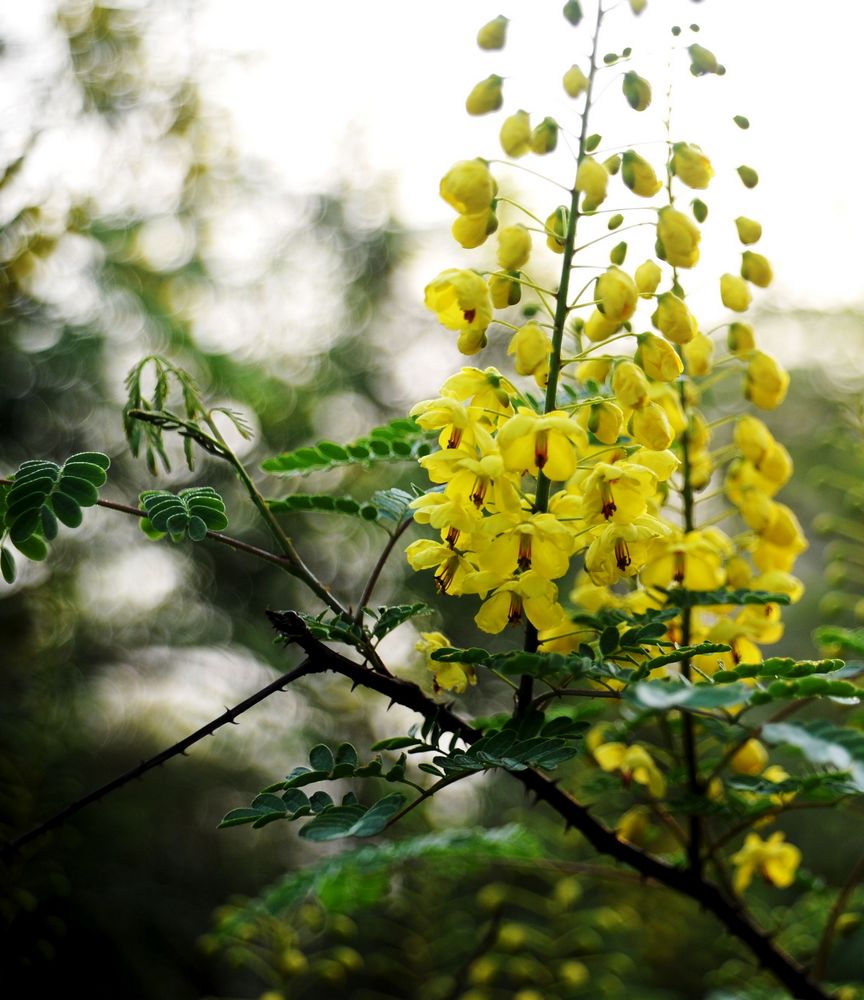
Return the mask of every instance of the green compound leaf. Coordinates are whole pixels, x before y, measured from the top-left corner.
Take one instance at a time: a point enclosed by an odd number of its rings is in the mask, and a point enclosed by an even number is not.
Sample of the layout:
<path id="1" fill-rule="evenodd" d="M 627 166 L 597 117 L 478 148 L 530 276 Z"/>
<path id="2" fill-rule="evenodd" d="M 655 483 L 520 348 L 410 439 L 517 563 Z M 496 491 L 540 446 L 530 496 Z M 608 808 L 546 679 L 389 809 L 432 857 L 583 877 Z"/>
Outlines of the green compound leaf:
<path id="1" fill-rule="evenodd" d="M 69 457 L 62 467 L 51 461 L 41 460 L 30 460 L 23 462 L 14 475 L 12 485 L 4 491 L 2 526 L 8 533 L 11 541 L 27 558 L 44 559 L 47 553 L 47 542 L 57 537 L 60 523 L 72 528 L 78 527 L 83 519 L 81 507 L 94 506 L 98 499 L 98 489 L 106 483 L 110 459 L 102 453 L 82 452 Z"/>
<path id="2" fill-rule="evenodd" d="M 315 512 L 336 513 L 359 517 L 367 521 L 376 521 L 380 513 L 374 503 L 358 501 L 348 496 L 335 497 L 327 494 L 310 494 L 298 493 L 277 499 L 267 499 L 267 504 L 271 511 L 278 513 Z"/>
<path id="3" fill-rule="evenodd" d="M 265 460 L 262 464 L 262 470 L 279 475 L 305 475 L 313 471 L 322 471 L 358 463 L 366 465 L 383 461 L 400 461 L 416 459 L 431 452 L 436 435 L 422 429 L 412 419 L 399 419 L 374 429 L 370 433 L 351 444 L 341 445 L 328 441 L 323 441 L 312 447 L 303 447 Z"/>
<path id="4" fill-rule="evenodd" d="M 141 508 L 146 512 L 148 524 L 142 527 L 152 537 L 168 533 L 175 542 L 187 537 L 192 541 L 202 541 L 210 530 L 223 530 L 228 524 L 224 503 L 220 495 L 211 486 L 182 489 L 178 494 L 160 490 L 142 492 L 139 497 Z"/>
<path id="5" fill-rule="evenodd" d="M 691 684 L 683 680 L 677 681 L 656 680 L 654 681 L 640 681 L 628 687 L 623 698 L 640 708 L 652 711 L 666 711 L 671 709 L 692 710 L 706 710 L 730 707 L 748 702 L 754 690 L 742 683 L 722 685 L 707 684 Z"/>
<path id="6" fill-rule="evenodd" d="M 698 591 L 675 588 L 666 589 L 656 588 L 666 595 L 667 605 L 682 609 L 700 606 L 747 605 L 754 604 L 763 605 L 771 603 L 786 605 L 790 604 L 790 598 L 787 594 L 742 588 L 734 590 L 722 588 L 708 591 Z"/>
<path id="7" fill-rule="evenodd" d="M 351 836 L 362 837 L 374 836 L 382 831 L 393 816 L 403 807 L 407 797 L 400 793 L 392 793 L 367 808 L 358 803 L 327 807 L 300 830 L 300 836 L 305 839 L 315 841 L 327 841 Z"/>
<path id="8" fill-rule="evenodd" d="M 433 609 L 424 603 L 418 603 L 385 607 L 380 607 L 374 612 L 367 608 L 366 611 L 378 617 L 373 629 L 374 638 L 382 638 L 397 627 L 411 618 L 421 615 L 433 613 Z"/>
<path id="9" fill-rule="evenodd" d="M 314 638 L 325 641 L 341 642 L 349 645 L 356 646 L 363 641 L 363 632 L 361 627 L 353 618 L 340 615 L 333 615 L 328 612 L 323 612 L 316 616 L 295 612 L 300 619 L 304 622 L 309 632 Z"/>
<path id="10" fill-rule="evenodd" d="M 782 745 L 798 748 L 813 765 L 829 766 L 837 771 L 848 772 L 850 782 L 858 793 L 864 792 L 864 731 L 836 726 L 828 722 L 818 721 L 767 723 L 762 728 L 761 739 L 773 745 Z"/>

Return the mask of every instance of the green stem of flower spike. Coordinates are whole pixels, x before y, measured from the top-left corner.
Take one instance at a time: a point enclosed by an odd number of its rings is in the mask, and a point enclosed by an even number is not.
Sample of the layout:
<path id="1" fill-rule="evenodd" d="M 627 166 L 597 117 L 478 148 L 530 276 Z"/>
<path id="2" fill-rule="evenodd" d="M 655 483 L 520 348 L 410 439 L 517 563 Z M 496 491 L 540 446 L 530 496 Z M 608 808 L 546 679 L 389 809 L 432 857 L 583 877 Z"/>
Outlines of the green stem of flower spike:
<path id="1" fill-rule="evenodd" d="M 556 408 L 559 376 L 562 368 L 562 347 L 565 324 L 569 313 L 568 299 L 570 272 L 575 251 L 579 197 L 575 184 L 570 190 L 570 208 L 562 258 L 560 283 L 557 291 L 549 369 L 543 412 L 548 413 Z M 598 5 L 598 12 L 593 37 L 585 107 L 583 112 L 576 169 L 586 155 L 586 145 L 593 87 L 597 70 L 597 58 L 600 30 L 604 14 L 603 7 Z M 529 675 L 522 675 L 516 700 L 517 715 L 528 711 L 533 699 L 533 678 Z M 547 512 L 551 485 L 551 481 L 539 469 L 534 506 L 535 512 Z M 526 628 L 524 647 L 526 651 L 535 652 L 539 645 L 537 628 L 528 621 Z"/>

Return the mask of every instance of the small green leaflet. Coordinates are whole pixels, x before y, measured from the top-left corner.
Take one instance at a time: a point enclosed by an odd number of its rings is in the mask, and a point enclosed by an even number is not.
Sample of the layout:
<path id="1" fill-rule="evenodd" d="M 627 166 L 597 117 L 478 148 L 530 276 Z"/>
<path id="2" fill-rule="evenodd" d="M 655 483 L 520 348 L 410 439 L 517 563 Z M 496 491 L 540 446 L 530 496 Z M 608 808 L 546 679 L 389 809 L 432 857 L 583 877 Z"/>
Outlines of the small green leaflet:
<path id="1" fill-rule="evenodd" d="M 168 491 L 146 491 L 141 493 L 139 498 L 141 506 L 147 515 L 141 527 L 147 533 L 155 536 L 169 534 L 175 542 L 187 537 L 192 541 L 202 541 L 210 530 L 223 530 L 228 524 L 224 502 L 219 494 L 211 487 L 197 487 L 180 490 L 176 495 Z"/>
<path id="2" fill-rule="evenodd" d="M 328 441 L 319 442 L 315 446 L 303 447 L 265 460 L 262 464 L 262 470 L 280 475 L 305 475 L 310 472 L 342 467 L 354 464 L 368 464 L 384 461 L 400 461 L 416 459 L 431 452 L 435 435 L 422 429 L 412 419 L 399 419 L 374 429 L 351 444 L 342 445 Z"/>

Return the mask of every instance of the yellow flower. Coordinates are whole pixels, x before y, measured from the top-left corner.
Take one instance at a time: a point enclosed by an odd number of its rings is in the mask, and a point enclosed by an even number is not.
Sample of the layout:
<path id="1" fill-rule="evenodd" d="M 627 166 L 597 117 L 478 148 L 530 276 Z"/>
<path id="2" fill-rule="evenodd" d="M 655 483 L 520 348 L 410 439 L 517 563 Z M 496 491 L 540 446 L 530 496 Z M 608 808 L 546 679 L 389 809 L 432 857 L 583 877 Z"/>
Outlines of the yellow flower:
<path id="1" fill-rule="evenodd" d="M 455 240 L 465 249 L 473 249 L 483 244 L 489 236 L 497 230 L 498 222 L 494 210 L 488 209 L 477 214 L 471 215 L 460 214 L 451 226 L 451 232 Z"/>
<path id="2" fill-rule="evenodd" d="M 584 430 L 564 411 L 553 411 L 543 416 L 526 407 L 520 407 L 515 415 L 508 420 L 499 431 L 497 440 L 506 468 L 518 472 L 527 472 L 534 475 L 541 469 L 551 481 L 566 481 L 575 471 L 578 454 L 587 451 L 587 437 Z"/>
<path id="3" fill-rule="evenodd" d="M 539 630 L 555 628 L 565 616 L 562 608 L 557 602 L 557 586 L 534 570 L 528 570 L 515 579 L 503 584 L 484 602 L 474 619 L 478 627 L 485 632 L 497 634 L 508 625 L 520 625 L 526 618 Z"/>
<path id="4" fill-rule="evenodd" d="M 410 544 L 406 549 L 406 557 L 412 568 L 417 571 L 436 568 L 435 583 L 440 593 L 459 594 L 463 592 L 461 588 L 467 574 L 473 571 L 474 567 L 463 557 L 446 544 L 426 539 L 420 539 Z"/>
<path id="5" fill-rule="evenodd" d="M 710 180 L 714 174 L 710 161 L 697 146 L 681 142 L 673 144 L 672 172 L 685 184 L 694 189 L 703 189 L 707 187 Z"/>
<path id="6" fill-rule="evenodd" d="M 699 331 L 694 338 L 682 347 L 687 369 L 689 375 L 699 377 L 709 374 L 711 370 L 714 351 L 714 343 L 706 336 Z"/>
<path id="7" fill-rule="evenodd" d="M 636 269 L 634 276 L 637 287 L 641 296 L 645 297 L 649 297 L 656 291 L 662 276 L 661 268 L 652 260 L 647 260 Z"/>
<path id="8" fill-rule="evenodd" d="M 674 381 L 683 371 L 683 364 L 678 354 L 669 342 L 651 333 L 644 333 L 637 336 L 638 347 L 634 359 L 650 378 L 658 381 L 669 382 Z"/>
<path id="9" fill-rule="evenodd" d="M 581 407 L 577 415 L 577 422 L 586 430 L 590 431 L 602 444 L 611 445 L 616 443 L 623 427 L 623 414 L 621 410 L 615 403 L 605 400 Z"/>
<path id="10" fill-rule="evenodd" d="M 503 270 L 519 270 L 527 263 L 532 247 L 531 233 L 520 223 L 503 228 L 498 235 L 498 246 L 497 257 L 499 265 Z"/>
<path id="11" fill-rule="evenodd" d="M 514 158 L 522 157 L 530 148 L 531 133 L 530 120 L 528 113 L 523 110 L 519 110 L 504 121 L 500 131 L 499 138 L 502 148 L 507 155 Z"/>
<path id="12" fill-rule="evenodd" d="M 496 183 L 484 160 L 478 159 L 457 162 L 440 181 L 439 192 L 442 198 L 460 214 L 476 214 L 489 209 L 497 189 Z"/>
<path id="13" fill-rule="evenodd" d="M 669 264 L 676 267 L 689 268 L 695 266 L 699 259 L 699 245 L 701 234 L 697 226 L 685 215 L 669 206 L 665 206 L 658 211 L 657 237 Z"/>
<path id="14" fill-rule="evenodd" d="M 498 309 L 504 309 L 519 303 L 522 295 L 522 285 L 518 279 L 519 271 L 502 271 L 491 274 L 488 279 L 490 296 L 494 307 Z"/>
<path id="15" fill-rule="evenodd" d="M 506 33 L 509 19 L 502 14 L 480 27 L 477 36 L 477 45 L 484 50 L 498 50 L 503 49 L 506 41 Z"/>
<path id="16" fill-rule="evenodd" d="M 657 177 L 653 167 L 644 159 L 632 150 L 626 150 L 622 158 L 622 178 L 626 186 L 637 195 L 644 197 L 652 197 L 661 189 L 662 183 Z"/>
<path id="17" fill-rule="evenodd" d="M 616 332 L 620 324 L 607 318 L 601 313 L 599 309 L 595 308 L 584 325 L 582 331 L 589 340 L 595 343 L 604 340 Z"/>
<path id="18" fill-rule="evenodd" d="M 776 832 L 764 842 L 758 834 L 752 833 L 747 835 L 744 845 L 731 859 L 737 867 L 734 882 L 735 891 L 741 893 L 749 886 L 755 873 L 761 875 L 765 881 L 779 888 L 786 888 L 792 884 L 801 859 L 801 854 L 798 848 L 791 844 L 784 843 L 784 833 Z"/>
<path id="19" fill-rule="evenodd" d="M 756 243 L 761 238 L 762 232 L 761 224 L 744 216 L 735 218 L 735 222 L 740 242 L 745 245 L 750 245 Z"/>
<path id="20" fill-rule="evenodd" d="M 669 421 L 663 409 L 655 403 L 649 402 L 645 407 L 634 411 L 629 422 L 629 430 L 632 437 L 643 447 L 656 451 L 663 451 L 669 448 L 673 441 L 675 436 Z"/>
<path id="21" fill-rule="evenodd" d="M 493 74 L 474 86 L 466 100 L 466 110 L 470 115 L 479 116 L 498 110 L 502 106 L 503 100 L 502 87 L 503 81 L 502 77 Z"/>
<path id="22" fill-rule="evenodd" d="M 630 409 L 644 407 L 649 401 L 649 386 L 644 372 L 633 361 L 623 360 L 616 365 L 612 375 L 612 390 L 618 402 L 625 408 Z"/>
<path id="23" fill-rule="evenodd" d="M 740 277 L 727 273 L 722 275 L 720 281 L 721 299 L 724 306 L 738 312 L 745 312 L 751 303 L 751 293 L 745 281 Z"/>
<path id="24" fill-rule="evenodd" d="M 755 739 L 749 739 L 734 753 L 729 762 L 730 768 L 737 773 L 755 776 L 760 774 L 765 769 L 769 758 L 767 750 L 761 742 Z"/>
<path id="25" fill-rule="evenodd" d="M 577 98 L 588 89 L 588 80 L 581 69 L 577 65 L 573 65 L 564 75 L 563 80 L 563 85 L 566 92 L 571 98 Z"/>
<path id="26" fill-rule="evenodd" d="M 437 276 L 425 289 L 425 306 L 435 312 L 440 323 L 448 329 L 469 335 L 465 337 L 460 335 L 459 347 L 464 353 L 476 353 L 486 344 L 485 331 L 492 320 L 492 305 L 488 287 L 481 276 L 470 270 L 448 269 Z M 463 350 L 463 346 L 473 346 L 473 350 Z"/>
<path id="27" fill-rule="evenodd" d="M 605 167 L 590 156 L 585 156 L 578 166 L 575 183 L 576 190 L 583 194 L 580 210 L 586 212 L 595 210 L 602 203 L 606 196 L 609 175 Z"/>
<path id="28" fill-rule="evenodd" d="M 759 287 L 764 288 L 769 286 L 773 278 L 773 273 L 770 263 L 763 255 L 750 251 L 745 251 L 742 256 L 741 274 L 744 279 Z"/>
<path id="29" fill-rule="evenodd" d="M 638 744 L 629 747 L 619 742 L 602 743 L 593 750 L 593 756 L 604 772 L 620 771 L 625 782 L 635 781 L 639 784 L 647 787 L 652 797 L 661 799 L 665 793 L 665 779 L 648 752 Z"/>
<path id="30" fill-rule="evenodd" d="M 417 651 L 425 654 L 427 668 L 434 673 L 434 685 L 435 691 L 448 690 L 461 694 L 469 684 L 476 685 L 477 679 L 473 666 L 456 662 L 442 662 L 431 659 L 432 652 L 438 649 L 453 646 L 444 634 L 439 632 L 420 632 L 420 638 L 415 646 Z"/>
<path id="31" fill-rule="evenodd" d="M 654 544 L 667 530 L 660 521 L 648 515 L 643 515 L 629 524 L 617 524 L 612 521 L 592 531 L 592 539 L 585 556 L 585 570 L 594 585 L 613 585 L 623 576 L 633 576 L 642 571 L 649 558 Z"/>
<path id="32" fill-rule="evenodd" d="M 789 375 L 777 362 L 773 357 L 757 350 L 753 354 L 747 369 L 745 392 L 746 398 L 762 409 L 774 409 L 782 403 L 785 398 L 789 383 Z"/>
<path id="33" fill-rule="evenodd" d="M 539 155 L 553 152 L 557 145 L 559 127 L 555 119 L 546 116 L 541 123 L 534 128 L 531 134 L 530 145 L 531 151 Z"/>
<path id="34" fill-rule="evenodd" d="M 545 223 L 545 228 L 547 235 L 547 247 L 555 253 L 564 253 L 566 237 L 569 221 L 569 212 L 565 206 L 558 206 L 548 217 Z"/>
<path id="35" fill-rule="evenodd" d="M 671 292 L 666 292 L 658 296 L 656 309 L 651 318 L 652 324 L 663 333 L 667 340 L 680 345 L 690 342 L 695 336 L 698 331 L 698 323 L 683 301 Z"/>
<path id="36" fill-rule="evenodd" d="M 756 345 L 753 327 L 745 323 L 735 322 L 729 325 L 727 337 L 727 343 L 730 353 L 740 357 L 748 354 L 755 349 Z"/>
<path id="37" fill-rule="evenodd" d="M 638 289 L 632 278 L 617 266 L 611 266 L 596 281 L 595 296 L 598 309 L 609 323 L 621 324 L 629 319 L 635 311 L 638 298 Z"/>
<path id="38" fill-rule="evenodd" d="M 528 323 L 515 332 L 508 347 L 508 354 L 515 355 L 515 369 L 518 375 L 533 375 L 538 385 L 543 388 L 548 380 L 549 366 L 549 357 L 552 347 L 551 340 L 542 328 L 535 323 Z"/>

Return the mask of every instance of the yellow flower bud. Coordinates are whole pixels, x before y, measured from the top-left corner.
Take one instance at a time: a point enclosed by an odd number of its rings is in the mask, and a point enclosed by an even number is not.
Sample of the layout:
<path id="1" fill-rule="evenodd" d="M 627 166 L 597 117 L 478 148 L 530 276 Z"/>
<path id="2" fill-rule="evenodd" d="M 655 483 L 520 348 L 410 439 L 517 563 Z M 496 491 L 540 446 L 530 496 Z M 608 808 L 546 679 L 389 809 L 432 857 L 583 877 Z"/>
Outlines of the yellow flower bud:
<path id="1" fill-rule="evenodd" d="M 701 332 L 697 332 L 696 336 L 689 342 L 682 347 L 687 369 L 689 376 L 700 377 L 710 374 L 714 352 L 714 343 Z"/>
<path id="2" fill-rule="evenodd" d="M 626 150 L 622 158 L 622 178 L 626 186 L 636 194 L 642 197 L 652 197 L 661 189 L 662 183 L 657 177 L 653 167 L 644 159 L 632 150 Z"/>
<path id="3" fill-rule="evenodd" d="M 488 236 L 495 232 L 498 226 L 497 216 L 490 208 L 477 214 L 469 215 L 459 215 L 450 229 L 454 238 L 464 249 L 473 249 L 483 244 Z"/>
<path id="4" fill-rule="evenodd" d="M 590 431 L 602 444 L 611 445 L 616 443 L 623 427 L 623 414 L 620 408 L 614 403 L 606 399 L 583 407 L 578 411 L 577 421 L 586 431 Z"/>
<path id="5" fill-rule="evenodd" d="M 624 76 L 622 83 L 622 91 L 630 107 L 637 111 L 643 111 L 650 105 L 652 96 L 650 83 L 633 71 L 628 71 Z"/>
<path id="6" fill-rule="evenodd" d="M 659 266 L 652 260 L 647 260 L 636 269 L 634 277 L 638 289 L 641 296 L 645 297 L 649 297 L 656 291 L 662 276 L 662 272 Z"/>
<path id="7" fill-rule="evenodd" d="M 531 151 L 538 155 L 542 155 L 554 151 L 557 145 L 558 135 L 558 125 L 554 118 L 546 117 L 540 124 L 535 127 L 531 134 L 530 145 Z"/>
<path id="8" fill-rule="evenodd" d="M 687 186 L 694 189 L 705 189 L 713 176 L 714 172 L 709 159 L 704 155 L 699 147 L 686 143 L 680 142 L 673 145 L 672 172 Z"/>
<path id="9" fill-rule="evenodd" d="M 760 223 L 743 216 L 739 216 L 735 221 L 739 239 L 744 245 L 750 245 L 756 243 L 761 238 L 762 232 L 762 227 Z"/>
<path id="10" fill-rule="evenodd" d="M 569 210 L 563 206 L 559 206 L 548 217 L 545 223 L 545 227 L 547 234 L 547 245 L 552 252 L 560 253 L 564 252 L 567 231 L 569 220 Z"/>
<path id="11" fill-rule="evenodd" d="M 580 209 L 585 212 L 594 210 L 602 203 L 606 196 L 609 175 L 605 167 L 590 156 L 586 156 L 578 166 L 575 183 L 576 190 L 583 194 Z"/>
<path id="12" fill-rule="evenodd" d="M 774 442 L 772 434 L 761 420 L 749 414 L 745 414 L 738 417 L 733 434 L 733 442 L 749 461 L 758 466 L 763 457 Z"/>
<path id="13" fill-rule="evenodd" d="M 751 294 L 746 282 L 740 277 L 727 273 L 720 278 L 721 299 L 724 306 L 735 311 L 742 312 L 746 311 L 751 302 Z"/>
<path id="14" fill-rule="evenodd" d="M 503 78 L 493 74 L 474 86 L 466 100 L 466 111 L 473 116 L 478 116 L 497 111 L 503 105 L 503 97 L 502 90 Z"/>
<path id="15" fill-rule="evenodd" d="M 478 159 L 462 161 L 455 164 L 441 180 L 439 190 L 440 196 L 460 214 L 474 215 L 486 210 L 491 206 L 497 187 L 485 161 Z"/>
<path id="16" fill-rule="evenodd" d="M 687 47 L 691 61 L 691 72 L 697 76 L 718 73 L 720 66 L 713 52 L 697 44 L 693 44 Z"/>
<path id="17" fill-rule="evenodd" d="M 634 314 L 638 298 L 638 290 L 632 278 L 618 267 L 612 266 L 598 278 L 595 290 L 595 297 L 598 309 L 609 322 L 620 324 L 629 319 Z"/>
<path id="18" fill-rule="evenodd" d="M 529 258 L 532 246 L 531 233 L 520 223 L 503 228 L 498 235 L 498 247 L 497 258 L 500 267 L 505 270 L 518 270 L 522 268 Z"/>
<path id="19" fill-rule="evenodd" d="M 583 332 L 588 339 L 594 343 L 601 342 L 616 332 L 620 324 L 608 319 L 597 309 L 595 309 L 584 326 Z"/>
<path id="20" fill-rule="evenodd" d="M 697 226 L 684 214 L 668 206 L 664 206 L 658 213 L 657 237 L 669 264 L 676 267 L 689 268 L 695 266 L 699 259 L 699 245 L 701 234 Z"/>
<path id="21" fill-rule="evenodd" d="M 638 16 L 647 7 L 647 0 L 629 0 L 630 6 L 633 14 Z"/>
<path id="22" fill-rule="evenodd" d="M 755 739 L 748 739 L 731 758 L 729 762 L 731 769 L 737 773 L 751 775 L 759 775 L 767 765 L 769 757 L 767 751 L 761 742 Z"/>
<path id="23" fill-rule="evenodd" d="M 769 286 L 773 278 L 773 273 L 770 263 L 763 255 L 750 251 L 745 251 L 742 256 L 741 276 L 745 279 L 758 287 L 765 288 Z"/>
<path id="24" fill-rule="evenodd" d="M 736 322 L 729 325 L 727 339 L 727 343 L 729 351 L 739 357 L 747 354 L 754 350 L 756 345 L 754 332 L 752 326 L 742 323 Z"/>
<path id="25" fill-rule="evenodd" d="M 507 155 L 517 159 L 527 153 L 530 147 L 531 135 L 530 119 L 528 114 L 525 110 L 520 110 L 505 119 L 500 131 L 499 138 L 502 148 Z"/>
<path id="26" fill-rule="evenodd" d="M 674 381 L 683 371 L 683 364 L 678 354 L 669 342 L 651 333 L 643 333 L 637 337 L 638 345 L 635 360 L 650 378 L 658 381 L 669 382 Z"/>
<path id="27" fill-rule="evenodd" d="M 460 331 L 457 340 L 457 348 L 463 355 L 470 356 L 479 353 L 487 344 L 487 338 L 485 332 L 474 328 L 467 328 Z"/>
<path id="28" fill-rule="evenodd" d="M 503 49 L 506 41 L 506 33 L 509 19 L 503 15 L 499 15 L 479 29 L 477 36 L 477 45 L 484 50 L 498 50 Z"/>
<path id="29" fill-rule="evenodd" d="M 577 98 L 588 89 L 588 79 L 577 65 L 573 65 L 564 75 L 563 80 L 563 85 L 566 92 L 571 98 Z"/>
<path id="30" fill-rule="evenodd" d="M 539 386 L 545 386 L 549 370 L 549 357 L 552 347 L 551 340 L 543 329 L 534 323 L 528 323 L 515 332 L 508 347 L 508 354 L 515 355 L 515 370 L 520 375 L 533 375 Z"/>
<path id="31" fill-rule="evenodd" d="M 503 309 L 518 304 L 521 299 L 521 284 L 518 280 L 518 271 L 507 272 L 501 271 L 492 274 L 489 278 L 489 289 L 493 306 L 497 309 Z"/>
<path id="32" fill-rule="evenodd" d="M 683 345 L 691 341 L 698 331 L 697 321 L 683 301 L 670 291 L 659 295 L 657 302 L 657 308 L 652 316 L 651 321 L 654 326 L 661 331 L 666 338 L 674 343 Z"/>
<path id="33" fill-rule="evenodd" d="M 649 401 L 649 386 L 644 372 L 633 361 L 625 360 L 616 364 L 612 374 L 612 390 L 619 403 L 626 409 L 636 409 L 646 406 Z"/>
<path id="34" fill-rule="evenodd" d="M 793 465 L 791 457 L 785 447 L 775 440 L 757 463 L 757 469 L 760 474 L 772 483 L 779 489 L 788 482 L 792 475 Z"/>
<path id="35" fill-rule="evenodd" d="M 746 398 L 762 409 L 774 409 L 782 403 L 786 395 L 789 382 L 789 375 L 771 355 L 756 351 L 750 361 L 747 371 L 745 390 Z"/>
<path id="36" fill-rule="evenodd" d="M 632 437 L 643 447 L 656 451 L 663 451 L 670 447 L 674 439 L 674 433 L 664 410 L 654 402 L 649 402 L 643 408 L 637 409 L 632 414 L 629 425 L 629 431 Z"/>
<path id="37" fill-rule="evenodd" d="M 616 833 L 619 839 L 638 847 L 647 847 L 647 836 L 651 827 L 649 807 L 642 805 L 638 805 L 625 812 L 619 820 L 616 829 Z"/>
<path id="38" fill-rule="evenodd" d="M 576 376 L 577 380 L 584 384 L 590 381 L 594 382 L 598 385 L 604 384 L 612 367 L 613 359 L 608 357 L 601 357 L 588 360 L 581 363 L 576 370 Z"/>

